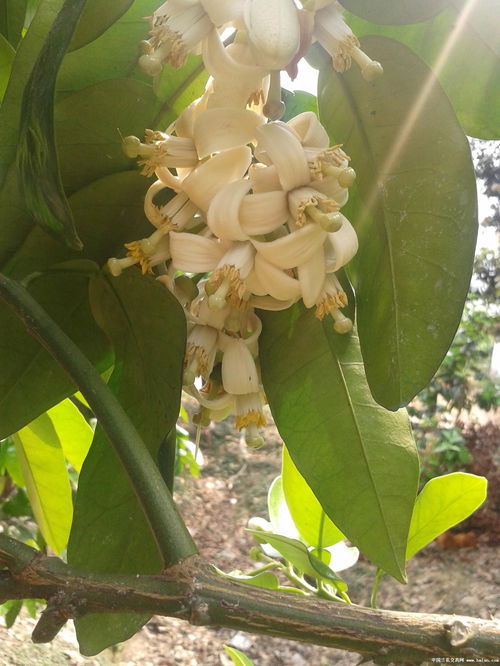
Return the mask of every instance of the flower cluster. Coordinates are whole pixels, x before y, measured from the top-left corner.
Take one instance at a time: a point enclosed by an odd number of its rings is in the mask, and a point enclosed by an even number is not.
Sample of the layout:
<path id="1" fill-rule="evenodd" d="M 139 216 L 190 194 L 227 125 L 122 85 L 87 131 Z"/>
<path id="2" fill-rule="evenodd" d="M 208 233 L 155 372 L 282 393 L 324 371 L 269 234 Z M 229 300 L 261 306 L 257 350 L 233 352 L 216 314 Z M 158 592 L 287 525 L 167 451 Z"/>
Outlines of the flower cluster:
<path id="1" fill-rule="evenodd" d="M 167 0 L 152 16 L 151 39 L 142 44 L 141 67 L 155 76 L 165 62 L 179 67 L 188 53 L 201 53 L 210 78 L 203 96 L 188 106 L 165 132 L 147 130 L 144 141 L 128 136 L 123 144 L 127 156 L 137 158 L 146 176 L 156 176 L 145 197 L 145 213 L 155 230 L 149 237 L 126 244 L 127 256 L 109 259 L 108 268 L 114 276 L 133 264 L 154 275 L 176 296 L 187 314 L 188 340 L 185 358 L 184 387 L 201 404 L 197 420 L 200 425 L 226 417 L 231 411 L 249 446 L 260 447 L 263 442 L 259 430 L 264 424 L 263 407 L 266 401 L 260 378 L 258 346 L 261 324 L 255 309 L 282 310 L 300 300 L 321 319 L 331 315 L 335 332 L 346 333 L 352 329 L 352 321 L 342 313 L 348 299 L 335 273 L 357 253 L 357 233 L 341 211 L 356 175 L 340 145 L 330 146 L 329 136 L 313 112 L 302 113 L 285 123 L 280 121 L 279 71 L 286 68 L 291 70 L 314 38 L 330 51 L 335 68 L 344 71 L 354 59 L 361 67 L 362 75 L 369 80 L 381 67 L 361 52 L 356 38 L 344 22 L 337 1 L 304 2 L 299 10 L 293 0 Z M 221 30 L 230 27 L 234 30 L 232 43 L 226 47 L 220 37 Z"/>

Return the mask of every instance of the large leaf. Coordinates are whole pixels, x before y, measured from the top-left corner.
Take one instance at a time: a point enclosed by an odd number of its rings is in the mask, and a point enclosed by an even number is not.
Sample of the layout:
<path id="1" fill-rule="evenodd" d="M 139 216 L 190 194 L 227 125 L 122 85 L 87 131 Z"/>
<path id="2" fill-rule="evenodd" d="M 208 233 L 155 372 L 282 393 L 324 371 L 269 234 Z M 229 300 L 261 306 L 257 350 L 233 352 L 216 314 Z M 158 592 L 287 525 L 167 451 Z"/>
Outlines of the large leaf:
<path id="1" fill-rule="evenodd" d="M 92 308 L 97 320 L 115 346 L 116 362 L 109 384 L 141 435 L 155 459 L 161 442 L 176 422 L 179 406 L 185 338 L 185 321 L 183 311 L 176 300 L 162 284 L 132 268 L 119 278 L 95 277 L 91 286 Z M 82 468 L 75 506 L 75 516 L 68 549 L 68 562 L 97 572 L 130 573 L 151 573 L 160 571 L 161 561 L 153 536 L 132 488 L 102 430 L 98 427 L 90 452 Z M 101 614 L 85 616 L 75 622 L 81 651 L 87 655 L 95 654 L 108 646 L 127 639 L 148 619 L 144 616 L 132 615 Z"/>
<path id="2" fill-rule="evenodd" d="M 294 463 L 336 526 L 368 557 L 386 571 L 400 580 L 404 580 L 406 541 L 418 483 L 418 462 L 415 447 L 405 412 L 390 413 L 373 401 L 364 374 L 357 336 L 340 336 L 332 332 L 331 323 L 320 324 L 312 312 L 296 305 L 286 311 L 275 313 L 262 313 L 263 331 L 259 342 L 263 383 L 275 421 Z"/>
<path id="3" fill-rule="evenodd" d="M 13 277 L 22 278 L 36 271 L 42 271 L 56 263 L 81 257 L 95 261 L 100 264 L 104 263 L 109 257 L 123 251 L 123 243 L 150 234 L 152 228 L 145 218 L 143 207 L 144 194 L 149 184 L 148 180 L 133 170 L 114 174 L 95 181 L 75 193 L 69 199 L 84 247 L 81 253 L 74 252 L 61 245 L 37 227 L 30 226 L 18 241 L 17 246 L 10 242 L 10 232 L 16 234 L 15 224 L 23 220 L 21 209 L 14 206 L 11 210 L 12 216 L 5 236 L 4 255 L 6 260 L 3 266 L 3 271 Z"/>
<path id="4" fill-rule="evenodd" d="M 140 42 L 148 37 L 149 26 L 146 17 L 150 16 L 158 6 L 158 0 L 135 0 L 127 11 L 99 37 L 88 44 L 79 49 L 67 54 L 60 71 L 58 82 L 58 89 L 62 91 L 76 90 L 103 80 L 126 77 L 136 70 L 136 66 L 139 55 L 138 47 Z"/>
<path id="5" fill-rule="evenodd" d="M 58 554 L 66 547 L 71 525 L 73 511 L 71 490 L 64 456 L 60 441 L 48 414 L 43 414 L 15 435 L 16 449 L 29 499 L 36 520 L 42 534 L 49 547 Z"/>
<path id="6" fill-rule="evenodd" d="M 106 0 L 106 3 L 101 0 L 87 0 L 76 31 L 71 42 L 69 50 L 75 50 L 94 40 L 102 34 L 128 10 L 134 0 Z"/>
<path id="7" fill-rule="evenodd" d="M 395 25 L 404 24 L 410 24 L 425 21 L 440 12 L 445 7 L 450 4 L 451 0 L 367 0 L 341 0 L 341 4 L 347 9 L 357 15 L 367 20 L 375 23 Z"/>
<path id="8" fill-rule="evenodd" d="M 55 107 L 56 133 L 63 181 L 67 191 L 73 192 L 101 177 L 136 166 L 134 162 L 125 156 L 122 146 L 122 138 L 132 133 L 142 137 L 146 128 L 151 126 L 159 105 L 150 85 L 130 79 L 116 79 L 103 81 L 62 98 Z"/>
<path id="9" fill-rule="evenodd" d="M 79 473 L 91 444 L 93 436 L 93 430 L 82 415 L 78 408 L 68 399 L 66 399 L 56 405 L 47 412 L 59 441 L 65 457 Z"/>
<path id="10" fill-rule="evenodd" d="M 440 534 L 466 518 L 480 506 L 486 498 L 487 480 L 483 477 L 461 472 L 457 472 L 434 478 L 427 482 L 417 498 L 411 522 L 407 548 L 406 559 L 410 559 L 416 552 L 425 546 Z"/>
<path id="11" fill-rule="evenodd" d="M 49 233 L 75 250 L 82 250 L 82 245 L 75 228 L 72 212 L 63 188 L 55 142 L 53 113 L 56 77 L 63 58 L 70 41 L 86 0 L 65 0 L 63 5 L 48 33 L 23 91 L 17 153 L 17 161 L 22 194 L 30 213 L 38 224 Z"/>
<path id="12" fill-rule="evenodd" d="M 321 505 L 303 477 L 296 468 L 285 446 L 283 446 L 282 479 L 284 495 L 294 522 L 301 536 L 308 544 L 317 548 L 325 548 L 342 540 L 344 536 L 325 513 Z"/>
<path id="13" fill-rule="evenodd" d="M 27 334 L 24 326 L 13 312 L 2 303 L 0 311 L 1 326 L 0 331 L 0 362 L 2 369 L 0 376 L 0 439 L 18 430 L 75 391 L 75 387 L 62 369 L 34 338 Z M 96 269 L 96 265 L 74 270 L 71 266 L 31 279 L 28 287 L 31 294 L 81 349 L 91 361 L 104 370 L 110 361 L 108 343 L 97 326 L 90 312 L 87 293 L 89 272 Z"/>
<path id="14" fill-rule="evenodd" d="M 42 47 L 48 31 L 64 1 L 62 0 L 41 0 L 36 14 L 27 33 L 21 42 L 14 60 L 8 86 L 0 108 L 0 189 L 3 185 L 9 167 L 14 158 L 18 140 L 18 131 L 23 91 L 31 73 L 34 61 Z"/>
<path id="15" fill-rule="evenodd" d="M 0 33 L 16 48 L 18 43 L 21 38 L 21 34 L 24 23 L 26 10 L 27 0 L 3 0 L 0 4 Z"/>
<path id="16" fill-rule="evenodd" d="M 500 59 L 500 6 L 497 0 L 482 0 L 472 3 L 465 0 L 453 0 L 450 7 L 431 20 L 417 25 L 401 27 L 375 25 L 353 16 L 349 16 L 349 24 L 358 36 L 369 34 L 382 35 L 400 40 L 417 54 L 433 69 L 449 98 L 466 133 L 484 139 L 500 139 Z"/>
<path id="17" fill-rule="evenodd" d="M 355 264 L 359 333 L 367 378 L 373 395 L 380 404 L 393 409 L 405 404 L 426 385 L 439 366 L 451 343 L 460 319 L 470 280 L 477 231 L 475 182 L 468 143 L 444 94 L 423 63 L 402 44 L 380 37 L 366 37 L 362 47 L 384 64 L 384 75 L 369 85 L 354 70 L 340 76 L 327 69 L 321 72 L 319 105 L 322 120 L 331 135 L 343 143 L 358 174 L 358 198 L 350 214 L 359 236 L 360 247 Z"/>

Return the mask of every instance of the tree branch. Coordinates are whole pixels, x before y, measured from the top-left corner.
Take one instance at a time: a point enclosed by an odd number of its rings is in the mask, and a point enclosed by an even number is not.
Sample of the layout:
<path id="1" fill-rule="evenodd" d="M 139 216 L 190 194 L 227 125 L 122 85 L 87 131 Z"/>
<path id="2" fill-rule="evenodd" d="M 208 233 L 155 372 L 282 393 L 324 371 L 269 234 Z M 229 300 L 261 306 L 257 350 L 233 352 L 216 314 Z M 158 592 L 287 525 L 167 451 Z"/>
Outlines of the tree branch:
<path id="1" fill-rule="evenodd" d="M 148 450 L 130 419 L 114 395 L 102 379 L 97 371 L 71 339 L 59 327 L 21 284 L 0 274 L 0 295 L 24 323 L 27 329 L 55 359 L 67 373 L 87 400 L 114 449 L 126 472 L 152 530 L 166 567 L 196 553 L 197 549 L 178 511 L 171 494 Z"/>
<path id="2" fill-rule="evenodd" d="M 457 616 L 409 613 L 376 610 L 272 591 L 232 582 L 217 574 L 212 567 L 198 556 L 194 556 L 156 576 L 144 575 L 137 576 L 96 574 L 75 569 L 56 558 L 47 558 L 31 548 L 0 533 L 0 567 L 3 563 L 9 570 L 0 571 L 0 601 L 23 598 L 42 598 L 47 600 L 48 606 L 32 638 L 39 641 L 51 640 L 66 618 L 78 617 L 91 612 L 133 612 L 178 617 L 196 625 L 212 625 L 313 643 L 360 653 L 380 664 L 399 663 L 417 663 L 433 658 L 459 657 L 471 660 L 494 660 L 500 652 L 500 622 Z"/>

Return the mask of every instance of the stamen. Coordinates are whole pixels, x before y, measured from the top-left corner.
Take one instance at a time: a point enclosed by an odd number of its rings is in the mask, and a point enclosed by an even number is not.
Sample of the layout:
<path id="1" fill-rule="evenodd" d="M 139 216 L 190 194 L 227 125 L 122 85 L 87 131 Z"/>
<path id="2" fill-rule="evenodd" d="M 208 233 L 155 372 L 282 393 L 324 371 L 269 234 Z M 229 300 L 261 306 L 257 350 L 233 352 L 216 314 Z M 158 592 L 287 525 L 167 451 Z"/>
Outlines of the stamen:
<path id="1" fill-rule="evenodd" d="M 215 270 L 205 285 L 206 292 L 209 296 L 208 304 L 211 309 L 216 310 L 221 309 L 228 305 L 233 308 L 240 311 L 246 310 L 248 306 L 249 298 L 245 284 L 235 266 L 227 264 Z"/>

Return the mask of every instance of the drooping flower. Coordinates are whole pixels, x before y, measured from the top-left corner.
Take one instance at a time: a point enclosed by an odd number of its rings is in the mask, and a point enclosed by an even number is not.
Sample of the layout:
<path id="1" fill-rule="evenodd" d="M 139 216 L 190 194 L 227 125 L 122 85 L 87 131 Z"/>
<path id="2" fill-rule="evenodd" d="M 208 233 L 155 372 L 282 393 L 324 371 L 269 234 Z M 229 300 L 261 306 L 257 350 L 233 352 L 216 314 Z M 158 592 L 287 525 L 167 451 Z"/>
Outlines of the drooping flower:
<path id="1" fill-rule="evenodd" d="M 251 45 L 256 63 L 270 70 L 280 70 L 285 68 L 298 50 L 300 41 L 300 26 L 296 7 L 293 0 L 246 0 L 243 15 L 248 38 Z"/>

